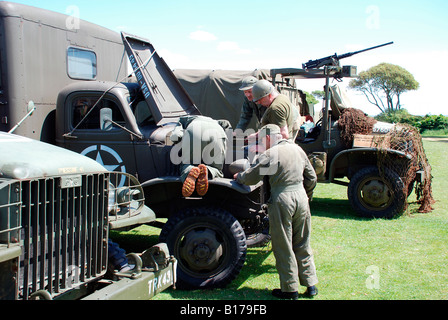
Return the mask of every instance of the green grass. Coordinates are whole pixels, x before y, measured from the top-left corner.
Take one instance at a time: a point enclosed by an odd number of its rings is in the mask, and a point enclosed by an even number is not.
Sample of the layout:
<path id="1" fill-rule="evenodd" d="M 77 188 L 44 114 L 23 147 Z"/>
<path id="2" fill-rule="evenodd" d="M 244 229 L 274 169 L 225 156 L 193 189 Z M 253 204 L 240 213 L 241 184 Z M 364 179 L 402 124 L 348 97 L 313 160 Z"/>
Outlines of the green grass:
<path id="1" fill-rule="evenodd" d="M 444 128 L 446 129 L 430 130 L 426 130 L 421 133 L 423 137 L 443 137 L 447 138 L 448 136 L 448 128 Z"/>
<path id="2" fill-rule="evenodd" d="M 418 206 L 415 202 L 415 194 L 409 197 L 410 205 L 407 212 L 401 217 L 391 220 L 358 218 L 353 212 L 348 202 L 345 187 L 328 184 L 318 184 L 312 204 L 312 242 L 319 281 L 319 294 L 314 300 L 448 300 L 448 197 L 445 192 L 448 188 L 448 172 L 443 168 L 448 156 L 448 142 L 425 141 L 424 146 L 432 168 L 433 177 L 433 195 L 436 200 L 434 212 L 423 214 L 417 212 Z M 265 248 L 248 249 L 246 263 L 237 279 L 224 289 L 184 291 L 169 289 L 156 296 L 154 300 L 214 300 L 264 300 L 273 299 L 270 292 L 279 285 L 274 258 L 269 246 Z M 145 226 L 128 232 L 114 235 L 114 239 L 140 243 L 142 249 L 157 242 L 158 229 Z M 375 281 L 369 278 L 372 269 L 377 276 Z"/>

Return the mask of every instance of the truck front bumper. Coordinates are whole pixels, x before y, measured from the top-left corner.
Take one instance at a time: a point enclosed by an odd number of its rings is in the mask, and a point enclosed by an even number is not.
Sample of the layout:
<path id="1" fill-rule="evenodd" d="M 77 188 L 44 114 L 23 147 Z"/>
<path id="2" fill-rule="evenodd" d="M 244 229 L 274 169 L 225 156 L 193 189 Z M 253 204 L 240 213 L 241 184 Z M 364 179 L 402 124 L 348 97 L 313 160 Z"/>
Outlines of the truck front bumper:
<path id="1" fill-rule="evenodd" d="M 103 288 L 96 291 L 83 299 L 84 300 L 147 300 L 152 298 L 159 293 L 172 286 L 175 286 L 176 276 L 177 260 L 174 257 L 165 268 L 156 271 L 144 269 L 135 273 L 128 274 L 117 281 L 105 281 L 110 282 Z"/>

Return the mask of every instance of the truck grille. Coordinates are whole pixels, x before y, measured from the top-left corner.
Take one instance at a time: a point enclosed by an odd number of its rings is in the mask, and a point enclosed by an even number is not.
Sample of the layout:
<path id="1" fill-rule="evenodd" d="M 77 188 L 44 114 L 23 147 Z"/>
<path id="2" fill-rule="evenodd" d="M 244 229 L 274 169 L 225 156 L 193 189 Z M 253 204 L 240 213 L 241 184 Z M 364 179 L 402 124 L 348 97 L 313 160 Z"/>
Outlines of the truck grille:
<path id="1" fill-rule="evenodd" d="M 23 245 L 23 253 L 20 260 L 19 291 L 19 297 L 23 299 L 29 299 L 31 294 L 40 290 L 44 290 L 52 295 L 58 294 L 104 274 L 107 268 L 107 226 L 108 222 L 107 207 L 109 177 L 107 173 L 55 177 L 21 182 L 22 226 L 21 238 Z"/>

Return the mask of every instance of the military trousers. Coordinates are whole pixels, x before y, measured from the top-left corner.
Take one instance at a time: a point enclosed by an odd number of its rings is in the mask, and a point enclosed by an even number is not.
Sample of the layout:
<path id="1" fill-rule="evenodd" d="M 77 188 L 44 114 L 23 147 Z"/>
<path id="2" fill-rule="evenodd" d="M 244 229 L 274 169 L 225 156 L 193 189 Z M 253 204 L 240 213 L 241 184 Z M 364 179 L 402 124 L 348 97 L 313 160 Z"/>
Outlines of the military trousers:
<path id="1" fill-rule="evenodd" d="M 271 196 L 268 207 L 271 239 L 272 243 L 272 248 L 276 261 L 276 267 L 279 274 L 281 289 L 284 292 L 291 292 L 298 291 L 299 284 L 303 286 L 309 287 L 314 285 L 318 282 L 312 249 L 310 245 L 311 217 L 308 198 L 304 189 L 300 187 L 293 191 L 289 191 L 286 189 L 271 190 Z"/>

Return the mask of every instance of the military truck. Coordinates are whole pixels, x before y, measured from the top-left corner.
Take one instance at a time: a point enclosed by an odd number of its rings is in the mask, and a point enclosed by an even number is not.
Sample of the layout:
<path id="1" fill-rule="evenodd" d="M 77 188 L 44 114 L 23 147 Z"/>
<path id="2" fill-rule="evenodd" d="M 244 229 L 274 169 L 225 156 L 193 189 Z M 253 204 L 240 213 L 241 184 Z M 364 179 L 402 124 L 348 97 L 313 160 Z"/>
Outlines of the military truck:
<path id="1" fill-rule="evenodd" d="M 158 244 L 139 254 L 127 254 L 109 239 L 109 230 L 129 228 L 156 220 L 154 212 L 144 205 L 143 191 L 135 178 L 129 175 L 109 172 L 97 162 L 71 151 L 38 141 L 8 133 L 0 132 L 0 222 L 0 300 L 52 299 L 56 300 L 79 299 L 147 299 L 175 284 L 175 261 L 164 244 Z M 118 188 L 120 182 L 123 186 Z"/>
<path id="2" fill-rule="evenodd" d="M 121 79 L 129 74 L 128 65 L 120 35 L 110 30 L 80 19 L 75 16 L 70 16 L 42 9 L 11 2 L 0 1 L 0 131 L 8 132 L 14 126 L 27 114 L 27 107 L 30 100 L 34 102 L 36 109 L 32 116 L 32 121 L 25 121 L 15 132 L 16 134 L 54 144 L 54 130 L 55 108 L 58 93 L 65 86 L 71 83 L 98 80 L 114 80 Z"/>
<path id="3" fill-rule="evenodd" d="M 261 184 L 249 187 L 240 185 L 232 179 L 230 164 L 234 161 L 232 144 L 227 151 L 232 159 L 226 165 L 223 178 L 209 180 L 209 190 L 205 196 L 182 197 L 179 165 L 173 158 L 173 143 L 170 136 L 180 117 L 201 114 L 167 65 L 148 40 L 122 33 L 123 39 L 137 82 L 125 83 L 92 81 L 68 85 L 59 94 L 56 107 L 56 144 L 98 160 L 111 169 L 134 174 L 141 182 L 147 204 L 153 209 L 158 218 L 169 218 L 160 233 L 160 240 L 167 243 L 178 261 L 178 287 L 190 288 L 223 287 L 236 277 L 244 264 L 248 238 L 253 240 L 266 229 L 266 215 Z"/>
<path id="4" fill-rule="evenodd" d="M 178 259 L 178 287 L 223 287 L 238 275 L 244 263 L 247 245 L 265 238 L 266 214 L 263 204 L 261 186 L 243 187 L 232 181 L 230 171 L 226 171 L 226 178 L 213 180 L 206 197 L 182 198 L 178 167 L 171 162 L 170 155 L 173 146 L 169 138 L 170 133 L 181 116 L 201 114 L 165 63 L 147 40 L 124 34 L 120 34 L 74 17 L 9 2 L 0 2 L 0 52 L 1 56 L 0 131 L 14 130 L 17 134 L 63 147 L 95 159 L 109 171 L 132 174 L 140 181 L 146 203 L 160 219 L 149 224 L 163 227 L 160 240 L 168 244 L 170 252 Z M 26 121 L 20 124 L 21 119 L 30 112 L 27 107 L 31 102 L 36 108 Z M 123 187 L 121 178 L 116 187 Z M 101 125 L 100 119 L 107 120 Z"/>

